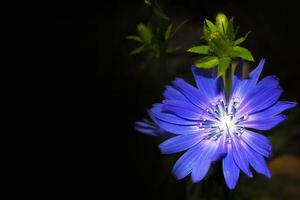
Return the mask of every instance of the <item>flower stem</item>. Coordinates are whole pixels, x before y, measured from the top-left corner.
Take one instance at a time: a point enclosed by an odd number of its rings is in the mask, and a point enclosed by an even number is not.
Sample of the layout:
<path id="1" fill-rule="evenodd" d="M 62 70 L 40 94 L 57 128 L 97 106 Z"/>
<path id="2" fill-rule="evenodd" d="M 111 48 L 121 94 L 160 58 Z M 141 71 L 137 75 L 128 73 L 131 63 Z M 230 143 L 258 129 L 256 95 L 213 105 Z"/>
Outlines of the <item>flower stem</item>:
<path id="1" fill-rule="evenodd" d="M 224 82 L 225 93 L 227 104 L 229 101 L 230 95 L 230 91 L 231 89 L 233 76 L 232 69 L 232 65 L 230 62 L 230 65 L 226 71 L 225 75 L 223 76 Z"/>

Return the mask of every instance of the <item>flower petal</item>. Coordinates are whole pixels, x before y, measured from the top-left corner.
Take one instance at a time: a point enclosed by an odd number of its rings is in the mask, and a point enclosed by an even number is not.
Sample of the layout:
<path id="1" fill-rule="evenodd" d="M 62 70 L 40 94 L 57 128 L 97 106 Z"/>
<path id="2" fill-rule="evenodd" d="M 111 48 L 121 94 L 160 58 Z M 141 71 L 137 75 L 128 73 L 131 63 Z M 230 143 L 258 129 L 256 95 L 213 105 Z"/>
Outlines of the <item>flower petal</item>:
<path id="1" fill-rule="evenodd" d="M 254 113 L 256 114 L 252 114 L 248 117 L 247 121 L 250 121 L 263 120 L 263 119 L 271 117 L 281 113 L 282 112 L 288 109 L 295 107 L 298 104 L 295 102 L 283 101 L 279 101 L 270 107 L 260 112 Z"/>
<path id="2" fill-rule="evenodd" d="M 246 121 L 241 124 L 247 128 L 251 128 L 261 130 L 269 130 L 273 128 L 279 124 L 280 123 L 286 120 L 288 118 L 284 115 L 278 115 L 276 116 L 272 116 L 268 118 L 263 119 L 249 120 Z"/>
<path id="3" fill-rule="evenodd" d="M 265 160 L 261 155 L 257 153 L 249 147 L 246 143 L 242 142 L 241 141 L 241 145 L 246 153 L 248 159 L 251 166 L 259 173 L 269 178 L 271 177 L 271 175 Z"/>
<path id="4" fill-rule="evenodd" d="M 174 87 L 180 91 L 190 102 L 196 106 L 205 110 L 206 110 L 207 106 L 211 105 L 210 104 L 210 102 L 205 95 L 201 94 L 201 91 L 195 88 L 191 85 L 184 81 L 183 79 L 177 78 L 174 82 L 173 80 Z"/>
<path id="5" fill-rule="evenodd" d="M 211 159 L 215 152 L 217 148 L 217 146 L 215 142 L 210 140 L 205 140 L 201 142 L 200 145 L 202 145 L 202 149 L 201 153 L 198 157 L 198 158 L 195 162 L 192 172 L 192 181 L 195 183 L 200 181 L 204 178 L 208 171 L 210 167 L 212 161 Z"/>
<path id="6" fill-rule="evenodd" d="M 177 115 L 177 116 L 190 120 L 200 120 L 201 118 L 201 109 L 197 108 L 197 107 L 190 103 L 174 100 L 165 100 L 163 103 L 162 109 L 165 111 L 167 111 Z M 204 113 L 203 109 L 202 112 Z"/>
<path id="7" fill-rule="evenodd" d="M 170 133 L 165 131 L 160 128 L 155 124 L 145 119 L 146 120 L 142 121 L 135 122 L 135 129 L 140 132 L 147 135 L 152 136 L 156 136 L 165 137 L 173 135 L 173 134 Z"/>
<path id="8" fill-rule="evenodd" d="M 176 162 L 172 170 L 172 173 L 178 178 L 176 179 L 181 179 L 187 176 L 192 170 L 195 163 L 195 162 L 201 153 L 201 148 L 199 144 L 197 145 L 196 145 L 191 148 L 180 157 Z"/>
<path id="9" fill-rule="evenodd" d="M 199 123 L 199 118 L 198 116 L 198 121 L 194 121 L 182 118 L 170 113 L 163 112 L 162 110 L 163 104 L 154 104 L 152 108 L 151 108 L 149 112 L 150 112 L 152 116 L 162 121 L 164 121 L 170 123 L 181 125 L 198 125 Z M 193 116 L 192 114 L 196 115 L 195 113 L 187 111 L 186 112 L 182 111 L 184 112 L 182 113 L 187 113 Z"/>
<path id="10" fill-rule="evenodd" d="M 196 134 L 192 134 L 182 135 L 176 136 L 172 138 L 167 140 L 159 145 L 159 147 L 162 153 L 164 154 L 168 154 L 175 153 L 183 151 L 192 147 L 201 141 L 203 138 L 198 133 Z"/>
<path id="11" fill-rule="evenodd" d="M 227 156 L 223 159 L 222 163 L 223 167 L 223 172 L 225 180 L 226 183 L 229 189 L 234 189 L 237 183 L 239 177 L 240 171 L 240 170 L 236 164 L 233 157 L 232 146 L 231 144 L 228 144 L 228 151 Z"/>
<path id="12" fill-rule="evenodd" d="M 164 111 L 169 112 L 178 116 L 185 119 L 189 120 L 198 121 L 206 119 L 207 120 L 215 120 L 215 118 L 208 113 L 208 112 L 197 107 L 190 103 L 181 101 L 171 100 L 165 100 L 163 105 L 162 108 Z"/>
<path id="13" fill-rule="evenodd" d="M 194 66 L 192 66 L 192 70 L 197 87 L 202 93 L 204 95 L 211 101 L 214 99 L 217 93 L 218 81 L 215 77 L 211 75 L 211 71 L 209 70 L 200 69 Z"/>
<path id="14" fill-rule="evenodd" d="M 266 137 L 262 135 L 248 130 L 244 130 L 244 131 L 241 138 L 244 141 L 254 150 L 258 153 L 266 157 L 270 157 L 272 153 L 272 148 L 270 140 Z"/>
<path id="15" fill-rule="evenodd" d="M 266 60 L 262 59 L 261 60 L 259 64 L 254 70 L 250 72 L 247 78 L 247 79 L 234 78 L 233 86 L 232 89 L 232 93 L 231 97 L 240 101 L 238 102 L 243 102 L 244 98 L 246 97 L 248 93 L 252 92 L 252 91 L 255 87 L 260 75 L 264 65 L 265 61 Z"/>
<path id="16" fill-rule="evenodd" d="M 171 86 L 167 86 L 166 89 L 163 94 L 164 97 L 169 100 L 175 100 L 188 101 L 186 97 L 181 93 L 173 87 Z"/>
<path id="17" fill-rule="evenodd" d="M 218 147 L 213 157 L 212 156 L 212 161 L 214 162 L 220 159 L 221 158 L 226 156 L 227 152 L 227 144 L 225 142 L 225 137 L 226 136 L 222 135 L 219 140 Z"/>
<path id="18" fill-rule="evenodd" d="M 232 138 L 232 148 L 233 156 L 234 160 L 237 165 L 247 176 L 252 178 L 253 177 L 252 173 L 249 168 L 249 163 L 247 157 L 240 144 L 240 140 L 236 137 L 234 138 Z"/>
<path id="19" fill-rule="evenodd" d="M 247 99 L 244 100 L 248 102 L 238 107 L 237 111 L 237 115 L 239 116 L 243 116 L 245 113 L 248 114 L 254 113 L 267 108 L 276 103 L 278 99 L 281 95 L 282 93 L 282 89 L 278 88 L 272 89 L 267 90 L 263 88 L 259 88 L 259 90 L 254 90 L 256 91 L 252 93 L 251 98 Z"/>

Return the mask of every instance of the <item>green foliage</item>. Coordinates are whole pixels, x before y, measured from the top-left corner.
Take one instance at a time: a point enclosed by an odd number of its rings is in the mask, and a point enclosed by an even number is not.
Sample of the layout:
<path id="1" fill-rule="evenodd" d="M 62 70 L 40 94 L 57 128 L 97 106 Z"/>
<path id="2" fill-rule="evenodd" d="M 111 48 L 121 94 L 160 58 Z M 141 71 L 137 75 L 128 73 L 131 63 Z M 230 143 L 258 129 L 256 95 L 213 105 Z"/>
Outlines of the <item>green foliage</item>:
<path id="1" fill-rule="evenodd" d="M 170 38 L 173 25 L 174 24 L 170 24 L 167 29 L 165 33 L 165 40 L 168 40 Z"/>
<path id="2" fill-rule="evenodd" d="M 240 58 L 244 59 L 248 61 L 255 61 L 250 51 L 244 47 L 236 46 L 244 42 L 249 34 L 249 32 L 243 37 L 236 40 L 236 34 L 237 30 L 234 29 L 234 20 L 232 17 L 229 21 L 225 14 L 217 14 L 215 24 L 206 18 L 203 25 L 203 38 L 207 43 L 207 45 L 196 46 L 191 48 L 187 50 L 188 52 L 207 55 L 207 56 L 202 59 L 197 59 L 195 63 L 196 66 L 202 68 L 212 68 L 211 64 L 218 65 L 218 75 L 221 76 L 225 75 L 226 70 L 230 67 L 232 59 Z M 218 59 L 206 61 L 213 57 Z M 206 60 L 205 64 L 202 63 Z"/>
<path id="3" fill-rule="evenodd" d="M 207 45 L 203 45 L 199 46 L 196 46 L 189 49 L 188 52 L 196 53 L 199 54 L 208 54 L 209 52 L 209 46 Z"/>
<path id="4" fill-rule="evenodd" d="M 149 27 L 148 28 L 145 24 L 141 23 L 137 26 L 137 30 L 140 36 L 144 42 L 146 44 L 150 44 L 151 42 L 152 36 L 152 32 Z"/>
<path id="5" fill-rule="evenodd" d="M 205 68 L 207 69 L 212 68 L 217 65 L 218 65 L 219 61 L 218 57 L 214 56 L 207 56 L 205 57 L 200 59 L 195 62 L 195 66 L 199 67 L 200 68 Z"/>
<path id="6" fill-rule="evenodd" d="M 220 76 L 224 74 L 225 74 L 226 70 L 227 70 L 231 63 L 231 58 L 229 57 L 222 57 L 219 59 L 218 72 L 218 76 Z"/>
<path id="7" fill-rule="evenodd" d="M 233 47 L 232 56 L 235 57 L 239 57 L 244 59 L 248 61 L 254 61 L 254 59 L 251 53 L 248 49 L 238 46 L 234 46 L 236 47 Z"/>

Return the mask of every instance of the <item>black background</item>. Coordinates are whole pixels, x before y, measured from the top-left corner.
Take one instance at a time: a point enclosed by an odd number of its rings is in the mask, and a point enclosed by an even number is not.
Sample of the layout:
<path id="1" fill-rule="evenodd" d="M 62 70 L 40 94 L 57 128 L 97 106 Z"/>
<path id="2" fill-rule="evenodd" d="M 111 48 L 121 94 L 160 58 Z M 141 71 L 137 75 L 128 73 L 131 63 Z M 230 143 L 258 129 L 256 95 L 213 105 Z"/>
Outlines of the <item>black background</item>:
<path id="1" fill-rule="evenodd" d="M 161 99 L 157 80 L 146 72 L 138 68 L 143 56 L 131 57 L 127 55 L 134 46 L 130 41 L 125 40 L 125 37 L 136 33 L 136 25 L 140 22 L 146 22 L 150 12 L 141 0 L 119 1 L 71 1 L 25 2 L 22 10 L 24 14 L 19 20 L 25 23 L 20 31 L 26 43 L 26 47 L 21 48 L 25 53 L 24 59 L 41 71 L 40 79 L 53 74 L 52 84 L 57 86 L 56 80 L 61 79 L 65 82 L 59 92 L 64 98 L 72 89 L 72 96 L 69 101 L 65 101 L 64 105 L 70 107 L 70 112 L 81 119 L 72 124 L 70 130 L 66 130 L 64 134 L 77 139 L 85 138 L 84 141 L 72 145 L 69 156 L 76 158 L 75 153 L 84 160 L 76 164 L 85 167 L 75 170 L 75 166 L 63 169 L 74 185 L 81 185 L 75 190 L 70 190 L 71 194 L 84 193 L 82 189 L 88 187 L 89 191 L 101 198 L 112 199 L 183 199 L 185 195 L 184 184 L 185 180 L 177 182 L 174 177 L 168 175 L 171 170 L 173 160 L 162 169 L 161 164 L 168 156 L 161 156 L 156 147 L 159 140 L 141 135 L 134 131 L 133 126 L 134 121 L 139 120 L 146 116 L 146 110 L 154 103 Z M 173 0 L 167 0 L 163 3 L 166 11 L 170 17 L 179 21 L 190 18 L 192 23 L 187 25 L 193 29 L 197 24 L 201 25 L 204 18 L 213 19 L 218 12 L 223 12 L 230 16 L 234 16 L 237 24 L 241 27 L 241 34 L 251 30 L 251 34 L 245 45 L 252 51 L 257 62 L 262 57 L 266 58 L 267 62 L 263 75 L 273 74 L 279 76 L 281 86 L 284 90 L 284 98 L 299 102 L 300 98 L 299 92 L 300 78 L 299 72 L 300 20 L 298 6 L 296 1 L 259 1 L 213 0 L 208 1 L 190 0 L 185 1 Z M 173 74 L 189 73 L 189 62 Z M 167 177 L 169 184 L 159 182 L 157 176 L 163 175 Z M 189 37 L 194 38 L 199 36 L 197 32 Z M 76 128 L 76 134 L 67 133 Z M 104 193 L 110 195 L 104 198 Z M 61 184 L 58 179 L 56 184 Z M 77 129 L 79 125 L 83 129 Z"/>

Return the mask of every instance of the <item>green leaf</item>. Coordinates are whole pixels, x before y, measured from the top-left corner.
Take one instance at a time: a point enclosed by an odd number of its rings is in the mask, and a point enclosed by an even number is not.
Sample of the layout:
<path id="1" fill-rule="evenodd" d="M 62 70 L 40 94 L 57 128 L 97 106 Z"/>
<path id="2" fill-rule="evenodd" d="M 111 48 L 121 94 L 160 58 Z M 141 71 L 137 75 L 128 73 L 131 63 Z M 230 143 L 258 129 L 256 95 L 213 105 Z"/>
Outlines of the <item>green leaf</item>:
<path id="1" fill-rule="evenodd" d="M 205 68 L 207 69 L 212 68 L 217 65 L 218 65 L 219 62 L 218 57 L 214 56 L 207 56 L 195 62 L 195 66 L 201 68 Z"/>
<path id="2" fill-rule="evenodd" d="M 159 18 L 167 20 L 171 20 L 169 18 L 165 13 L 161 7 L 156 3 L 155 2 L 154 9 L 154 14 L 156 14 Z"/>
<path id="3" fill-rule="evenodd" d="M 233 41 L 235 38 L 234 22 L 234 18 L 233 17 L 229 20 L 227 29 L 226 34 L 229 39 L 229 40 Z"/>
<path id="4" fill-rule="evenodd" d="M 165 33 L 165 40 L 168 40 L 170 37 L 173 25 L 171 23 L 167 28 L 166 32 Z"/>
<path id="5" fill-rule="evenodd" d="M 196 46 L 191 48 L 187 50 L 188 52 L 202 54 L 208 54 L 209 50 L 209 46 L 205 45 L 200 45 L 202 46 Z"/>
<path id="6" fill-rule="evenodd" d="M 248 61 L 254 61 L 254 59 L 251 53 L 248 49 L 238 46 L 234 46 L 236 47 L 233 47 L 233 57 L 239 57 L 244 59 Z"/>
<path id="7" fill-rule="evenodd" d="M 191 19 L 186 19 L 188 20 L 185 20 L 178 25 L 175 29 L 173 33 L 172 32 L 171 37 L 173 37 L 186 23 Z"/>
<path id="8" fill-rule="evenodd" d="M 205 19 L 205 23 L 208 28 L 210 31 L 210 32 L 214 32 L 217 31 L 217 27 L 210 21 L 211 20 Z"/>
<path id="9" fill-rule="evenodd" d="M 144 43 L 144 41 L 138 36 L 130 35 L 132 36 L 127 36 L 126 39 L 137 41 L 137 42 Z"/>
<path id="10" fill-rule="evenodd" d="M 238 39 L 234 42 L 234 45 L 238 45 L 245 41 L 248 36 L 250 33 L 249 31 L 248 34 L 247 32 L 245 36 Z"/>
<path id="11" fill-rule="evenodd" d="M 218 77 L 219 77 L 225 74 L 226 71 L 231 63 L 231 61 L 230 57 L 222 57 L 219 59 L 218 70 Z"/>
<path id="12" fill-rule="evenodd" d="M 140 53 L 145 50 L 145 45 L 142 45 L 142 46 L 135 48 L 132 52 L 131 50 L 130 55 L 135 55 Z"/>
<path id="13" fill-rule="evenodd" d="M 141 23 L 137 26 L 137 28 L 138 32 L 141 37 L 146 44 L 150 44 L 151 43 L 152 35 L 151 31 L 145 24 Z"/>

